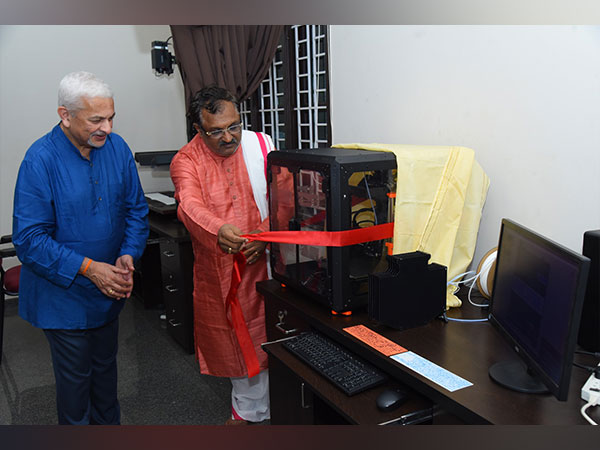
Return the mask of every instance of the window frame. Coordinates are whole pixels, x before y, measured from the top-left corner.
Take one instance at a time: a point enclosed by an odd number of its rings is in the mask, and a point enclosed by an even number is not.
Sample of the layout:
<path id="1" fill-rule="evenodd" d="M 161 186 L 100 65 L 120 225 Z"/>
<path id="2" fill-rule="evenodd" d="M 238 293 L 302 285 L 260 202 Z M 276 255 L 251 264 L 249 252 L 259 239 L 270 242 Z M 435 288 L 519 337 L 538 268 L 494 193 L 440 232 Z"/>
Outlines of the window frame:
<path id="1" fill-rule="evenodd" d="M 328 26 L 324 25 L 294 25 L 285 27 L 277 51 L 266 78 L 252 96 L 240 105 L 240 112 L 246 129 L 265 132 L 272 136 L 276 148 L 310 148 L 331 146 L 330 94 Z M 270 96 L 278 81 L 282 83 L 283 95 L 276 98 L 283 97 L 283 107 L 271 100 L 269 107 L 264 108 L 265 90 L 269 90 Z M 282 110 L 283 123 L 277 120 L 264 124 L 267 113 L 273 118 L 272 110 Z M 298 80 L 306 75 L 308 92 L 300 92 Z M 308 140 L 301 136 L 301 127 L 310 127 L 309 135 L 313 138 Z M 306 56 L 298 57 L 297 50 L 304 42 L 306 47 Z M 299 106 L 300 94 L 307 94 L 308 104 Z M 315 62 L 320 56 L 323 66 L 315 74 Z M 325 127 L 326 139 L 319 139 L 319 126 Z M 306 60 L 306 72 L 299 75 L 301 60 Z M 326 123 L 319 122 L 319 111 L 325 111 Z M 301 123 L 303 111 L 312 117 L 305 123 Z M 277 126 L 283 127 L 285 138 L 281 140 Z M 324 102 L 319 102 L 319 92 L 324 93 Z M 319 75 L 325 86 L 318 88 Z M 315 51 L 315 44 L 323 41 L 319 49 Z M 276 72 L 279 65 L 281 66 L 281 73 Z"/>

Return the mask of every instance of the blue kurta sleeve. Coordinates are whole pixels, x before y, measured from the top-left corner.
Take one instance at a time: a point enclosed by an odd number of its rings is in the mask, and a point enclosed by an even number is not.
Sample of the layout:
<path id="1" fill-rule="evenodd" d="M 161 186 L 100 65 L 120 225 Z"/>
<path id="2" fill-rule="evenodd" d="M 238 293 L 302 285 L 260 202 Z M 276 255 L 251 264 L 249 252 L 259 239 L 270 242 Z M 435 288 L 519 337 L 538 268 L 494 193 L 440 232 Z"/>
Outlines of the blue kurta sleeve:
<path id="1" fill-rule="evenodd" d="M 20 168 L 15 189 L 13 227 L 13 243 L 16 249 L 19 259 L 38 275 L 64 288 L 68 287 L 73 281 L 76 276 L 83 261 L 84 257 L 71 249 L 58 243 L 53 237 L 56 227 L 54 204 L 50 190 L 51 182 L 50 177 L 42 163 L 24 160 Z"/>
<path id="2" fill-rule="evenodd" d="M 132 256 L 135 261 L 141 257 L 145 247 L 149 232 L 148 223 L 148 207 L 139 179 L 136 166 L 129 148 L 127 148 L 129 155 L 127 162 L 126 173 L 126 185 L 124 203 L 126 211 L 125 221 L 126 221 L 124 237 L 119 250 L 119 256 L 127 254 Z"/>

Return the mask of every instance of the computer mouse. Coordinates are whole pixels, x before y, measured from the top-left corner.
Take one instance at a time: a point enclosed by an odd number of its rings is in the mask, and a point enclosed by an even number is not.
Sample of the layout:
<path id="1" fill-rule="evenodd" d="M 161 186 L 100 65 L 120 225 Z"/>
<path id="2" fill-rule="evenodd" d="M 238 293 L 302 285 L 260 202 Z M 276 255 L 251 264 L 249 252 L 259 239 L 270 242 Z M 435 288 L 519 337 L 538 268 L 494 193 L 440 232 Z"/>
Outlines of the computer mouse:
<path id="1" fill-rule="evenodd" d="M 390 389 L 386 389 L 379 394 L 376 400 L 376 405 L 379 410 L 388 412 L 396 409 L 402 405 L 408 398 L 406 393 L 402 390 L 397 388 L 393 389 L 389 388 Z"/>

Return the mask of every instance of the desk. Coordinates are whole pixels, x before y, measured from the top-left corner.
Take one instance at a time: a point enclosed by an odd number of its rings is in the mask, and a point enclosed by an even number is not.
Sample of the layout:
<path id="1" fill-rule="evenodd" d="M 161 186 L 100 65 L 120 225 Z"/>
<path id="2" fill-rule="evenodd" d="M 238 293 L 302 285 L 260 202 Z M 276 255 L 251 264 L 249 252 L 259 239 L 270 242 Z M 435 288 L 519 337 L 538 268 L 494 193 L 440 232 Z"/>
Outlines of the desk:
<path id="1" fill-rule="evenodd" d="M 149 216 L 149 224 L 150 230 L 157 238 L 153 244 L 159 250 L 152 253 L 154 260 L 147 263 L 155 268 L 160 268 L 159 273 L 150 272 L 151 277 L 159 277 L 152 280 L 156 290 L 160 289 L 158 295 L 164 303 L 166 316 L 167 330 L 172 337 L 189 353 L 194 353 L 193 332 L 193 252 L 189 234 L 183 224 L 179 222 L 174 214 L 157 213 L 151 209 Z"/>
<path id="2" fill-rule="evenodd" d="M 145 197 L 149 208 L 149 221 L 150 233 L 145 250 L 140 260 L 136 262 L 134 276 L 134 292 L 146 308 L 154 307 L 164 304 L 163 283 L 161 272 L 161 253 L 160 246 L 168 240 L 178 242 L 183 247 L 190 240 L 189 234 L 183 225 L 177 219 L 176 214 L 177 206 L 165 204 Z M 162 194 L 172 197 L 174 192 L 162 192 Z"/>
<path id="3" fill-rule="evenodd" d="M 578 411 L 584 403 L 580 398 L 580 388 L 590 374 L 580 368 L 573 368 L 568 402 L 560 402 L 549 394 L 535 395 L 516 393 L 500 386 L 489 378 L 488 369 L 493 363 L 511 356 L 513 351 L 489 323 L 461 323 L 436 320 L 424 326 L 402 331 L 394 330 L 369 319 L 366 311 L 355 311 L 352 316 L 333 316 L 321 305 L 273 280 L 257 283 L 257 289 L 265 298 L 267 336 L 270 341 L 281 339 L 286 334 L 280 330 L 294 329 L 289 335 L 311 328 L 321 332 L 388 374 L 392 380 L 413 390 L 420 409 L 430 400 L 436 414 L 431 423 L 516 424 L 552 424 L 559 425 L 588 424 Z M 344 332 L 343 328 L 361 323 L 372 330 L 471 382 L 473 386 L 450 392 L 380 353 Z M 301 381 L 314 387 L 311 393 L 330 406 L 337 414 L 346 418 L 351 423 L 373 423 L 361 416 L 348 417 L 348 411 L 357 408 L 377 412 L 376 408 L 367 406 L 376 396 L 347 397 L 342 394 L 336 397 L 328 391 L 328 382 L 286 352 L 278 342 L 264 346 L 269 355 L 269 364 L 276 368 L 270 376 L 272 386 L 282 386 L 286 381 L 278 379 L 279 369 L 283 366 Z M 272 423 L 319 423 L 318 417 L 303 418 L 302 414 L 289 413 L 289 420 L 277 416 L 282 411 L 291 411 L 278 407 L 282 397 L 291 397 L 281 392 L 272 392 Z M 459 309 L 450 310 L 449 316 L 475 318 L 481 316 L 479 309 L 467 304 Z M 576 355 L 576 362 L 589 365 L 597 364 L 593 358 Z M 590 416 L 599 422 L 600 413 L 591 407 Z"/>

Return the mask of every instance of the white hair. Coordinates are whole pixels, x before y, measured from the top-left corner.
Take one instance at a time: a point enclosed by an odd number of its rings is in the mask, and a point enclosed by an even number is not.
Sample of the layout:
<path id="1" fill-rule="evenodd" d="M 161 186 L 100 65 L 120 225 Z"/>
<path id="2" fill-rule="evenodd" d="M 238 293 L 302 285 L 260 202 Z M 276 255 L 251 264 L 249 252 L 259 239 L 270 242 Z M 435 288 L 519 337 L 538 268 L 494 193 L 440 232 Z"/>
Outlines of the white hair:
<path id="1" fill-rule="evenodd" d="M 79 71 L 67 74 L 60 82 L 58 93 L 58 106 L 64 106 L 68 111 L 73 113 L 83 108 L 82 97 L 95 98 L 93 97 L 109 98 L 113 98 L 113 93 L 109 86 L 102 80 L 98 78 L 93 74 L 85 71 Z"/>

